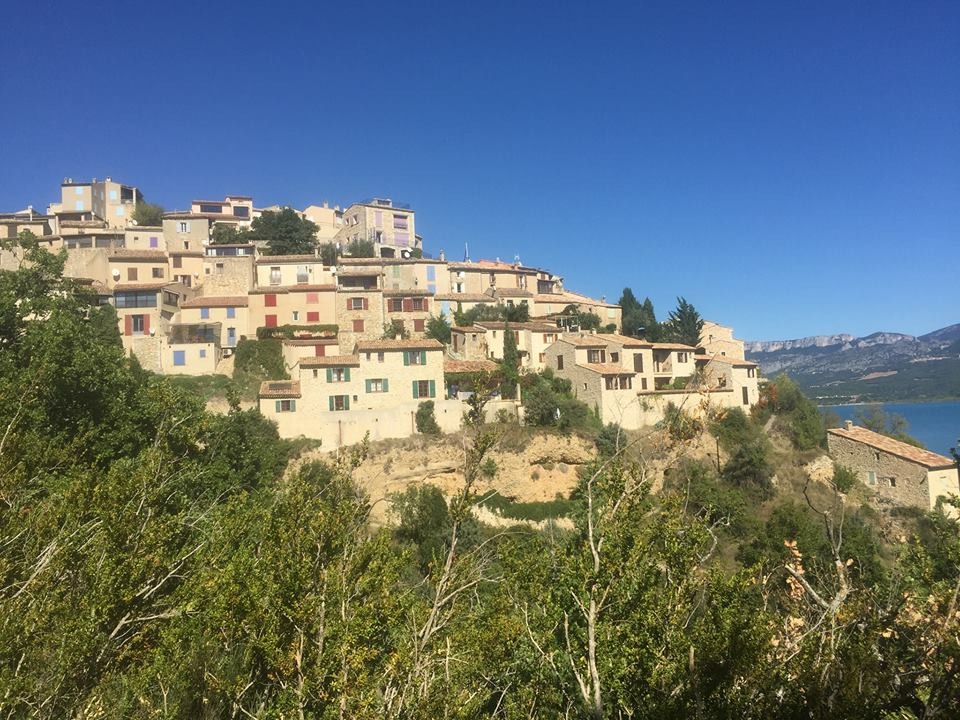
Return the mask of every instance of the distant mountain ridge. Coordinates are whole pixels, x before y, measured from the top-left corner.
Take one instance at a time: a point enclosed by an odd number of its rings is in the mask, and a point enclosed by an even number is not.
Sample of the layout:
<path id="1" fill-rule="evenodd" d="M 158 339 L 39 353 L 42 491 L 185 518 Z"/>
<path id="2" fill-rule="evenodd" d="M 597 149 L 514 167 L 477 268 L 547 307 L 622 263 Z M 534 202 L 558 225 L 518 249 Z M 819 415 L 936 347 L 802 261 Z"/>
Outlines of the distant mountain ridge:
<path id="1" fill-rule="evenodd" d="M 904 400 L 960 397 L 960 323 L 919 336 L 890 332 L 878 332 L 862 337 L 843 334 L 807 337 L 802 339 L 745 342 L 747 357 L 760 364 L 764 375 L 770 376 L 783 372 L 788 373 L 811 395 L 825 402 Z"/>

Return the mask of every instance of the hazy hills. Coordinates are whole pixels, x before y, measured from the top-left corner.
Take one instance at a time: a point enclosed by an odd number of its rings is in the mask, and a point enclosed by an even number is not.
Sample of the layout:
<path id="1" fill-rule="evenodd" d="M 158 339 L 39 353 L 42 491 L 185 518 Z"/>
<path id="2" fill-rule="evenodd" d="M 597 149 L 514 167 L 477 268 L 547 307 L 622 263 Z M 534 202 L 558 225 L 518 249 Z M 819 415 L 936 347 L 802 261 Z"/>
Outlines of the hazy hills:
<path id="1" fill-rule="evenodd" d="M 750 341 L 745 344 L 748 358 L 759 363 L 766 377 L 786 372 L 797 381 L 809 395 L 825 403 L 960 398 L 960 324 L 955 324 L 920 336 L 889 332 L 878 332 L 860 338 L 844 334 L 775 341 Z"/>

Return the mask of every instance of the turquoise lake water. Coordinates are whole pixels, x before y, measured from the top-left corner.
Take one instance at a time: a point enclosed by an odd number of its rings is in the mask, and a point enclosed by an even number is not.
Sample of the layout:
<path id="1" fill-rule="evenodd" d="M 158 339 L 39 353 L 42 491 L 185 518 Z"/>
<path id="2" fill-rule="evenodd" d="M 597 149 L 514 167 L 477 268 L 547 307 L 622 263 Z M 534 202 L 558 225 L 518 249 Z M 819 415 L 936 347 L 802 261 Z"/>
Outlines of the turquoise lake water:
<path id="1" fill-rule="evenodd" d="M 904 416 L 908 423 L 907 433 L 921 441 L 932 451 L 949 456 L 951 447 L 960 447 L 960 401 L 913 403 L 878 403 L 886 412 Z M 820 407 L 821 411 L 832 411 L 843 419 L 856 421 L 857 410 L 867 410 L 870 406 L 859 404 L 857 405 L 841 405 Z"/>

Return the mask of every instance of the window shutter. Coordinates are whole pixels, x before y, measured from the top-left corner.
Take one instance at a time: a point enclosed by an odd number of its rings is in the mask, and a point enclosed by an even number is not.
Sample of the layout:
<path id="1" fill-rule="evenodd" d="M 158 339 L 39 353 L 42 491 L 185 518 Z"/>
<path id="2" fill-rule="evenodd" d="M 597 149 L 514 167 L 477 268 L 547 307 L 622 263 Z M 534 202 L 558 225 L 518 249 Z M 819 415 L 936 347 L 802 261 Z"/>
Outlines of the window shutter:
<path id="1" fill-rule="evenodd" d="M 425 366 L 426 362 L 426 351 L 421 350 L 420 353 L 420 364 Z"/>
<path id="2" fill-rule="evenodd" d="M 349 383 L 350 379 L 350 368 L 344 368 L 344 381 Z"/>
<path id="3" fill-rule="evenodd" d="M 275 409 L 277 413 L 281 412 L 281 401 L 276 399 L 275 404 Z"/>
<path id="4" fill-rule="evenodd" d="M 404 299 L 402 304 L 404 312 L 409 312 L 413 310 L 413 303 L 412 299 Z"/>
<path id="5" fill-rule="evenodd" d="M 429 384 L 429 394 L 430 398 L 434 398 L 435 396 L 435 381 L 430 379 Z"/>
<path id="6" fill-rule="evenodd" d="M 405 366 L 409 366 L 410 364 L 410 355 L 409 351 L 403 351 L 403 362 Z M 128 335 L 129 333 L 129 329 L 127 333 Z M 128 322 L 128 326 L 129 328 L 129 324 Z"/>
<path id="7" fill-rule="evenodd" d="M 332 368 L 327 368 L 326 371 L 326 381 L 330 384 L 333 380 L 332 373 Z"/>
<path id="8" fill-rule="evenodd" d="M 365 383 L 365 390 L 366 394 L 371 392 L 371 380 L 366 378 Z"/>
<path id="9" fill-rule="evenodd" d="M 290 400 L 290 409 L 293 413 L 296 409 L 296 400 Z"/>
<path id="10" fill-rule="evenodd" d="M 368 311 L 369 307 L 369 299 L 365 297 L 364 299 L 363 297 L 363 309 Z"/>
<path id="11" fill-rule="evenodd" d="M 124 319 L 124 335 L 129 336 L 132 334 L 132 315 L 126 315 Z"/>
<path id="12" fill-rule="evenodd" d="M 344 398 L 344 409 L 349 411 L 350 407 L 350 399 L 349 395 L 345 395 Z"/>
<path id="13" fill-rule="evenodd" d="M 352 298 L 347 298 L 346 301 L 346 306 L 348 310 L 352 310 Z"/>
<path id="14" fill-rule="evenodd" d="M 143 314 L 143 331 L 144 335 L 149 335 L 150 329 L 150 316 L 147 314 Z"/>
<path id="15" fill-rule="evenodd" d="M 412 381 L 412 396 L 414 399 L 418 399 L 419 395 L 418 394 L 418 383 L 416 380 Z"/>
<path id="16" fill-rule="evenodd" d="M 328 397 L 329 405 L 329 409 L 330 411 L 334 411 L 335 407 L 335 403 L 334 396 L 330 396 Z"/>
<path id="17" fill-rule="evenodd" d="M 382 389 L 384 393 L 389 392 L 389 383 L 387 378 L 382 379 Z"/>

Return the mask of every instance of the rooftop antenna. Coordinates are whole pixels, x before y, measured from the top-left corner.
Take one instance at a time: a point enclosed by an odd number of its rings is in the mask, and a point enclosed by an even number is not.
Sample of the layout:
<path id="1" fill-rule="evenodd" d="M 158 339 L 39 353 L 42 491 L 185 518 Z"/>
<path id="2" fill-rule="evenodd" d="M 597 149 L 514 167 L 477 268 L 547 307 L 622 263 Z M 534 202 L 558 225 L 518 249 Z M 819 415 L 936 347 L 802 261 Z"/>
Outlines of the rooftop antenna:
<path id="1" fill-rule="evenodd" d="M 468 243 L 465 242 L 465 246 L 464 261 L 466 262 L 470 262 Z"/>

